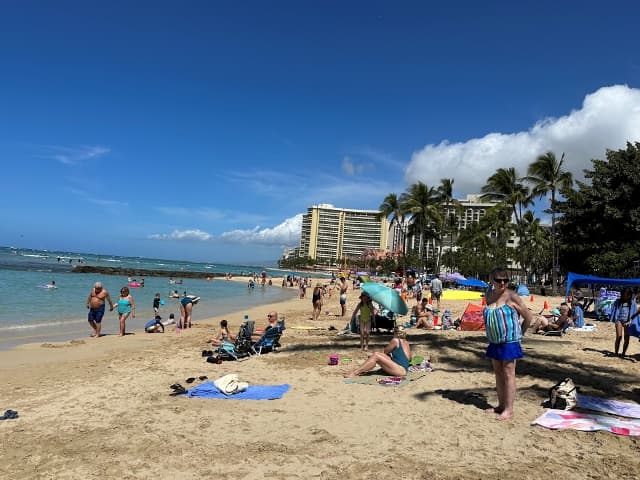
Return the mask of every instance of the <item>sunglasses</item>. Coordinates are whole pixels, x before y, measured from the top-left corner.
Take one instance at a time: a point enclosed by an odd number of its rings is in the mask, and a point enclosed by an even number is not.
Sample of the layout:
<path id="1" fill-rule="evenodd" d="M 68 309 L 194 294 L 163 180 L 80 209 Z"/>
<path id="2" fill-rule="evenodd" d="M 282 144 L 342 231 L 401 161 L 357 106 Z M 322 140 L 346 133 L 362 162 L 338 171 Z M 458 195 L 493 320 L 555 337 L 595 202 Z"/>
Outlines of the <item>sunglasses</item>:
<path id="1" fill-rule="evenodd" d="M 503 283 L 505 284 L 509 282 L 509 279 L 507 278 L 494 278 L 493 281 L 497 283 Z"/>

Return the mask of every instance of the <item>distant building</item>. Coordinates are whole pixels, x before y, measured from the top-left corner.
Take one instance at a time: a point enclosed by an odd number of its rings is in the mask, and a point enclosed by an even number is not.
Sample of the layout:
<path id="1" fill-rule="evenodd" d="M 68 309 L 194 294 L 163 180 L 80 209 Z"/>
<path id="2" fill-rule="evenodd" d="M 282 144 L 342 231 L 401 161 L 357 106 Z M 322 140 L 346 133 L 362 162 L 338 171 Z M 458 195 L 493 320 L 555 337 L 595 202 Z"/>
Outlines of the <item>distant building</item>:
<path id="1" fill-rule="evenodd" d="M 347 209 L 337 208 L 329 204 L 319 204 L 308 208 L 307 213 L 303 215 L 299 252 L 300 257 L 309 257 L 317 261 L 329 263 L 340 263 L 346 258 L 360 258 L 366 250 L 387 250 L 388 224 L 387 218 L 380 218 L 379 211 Z"/>

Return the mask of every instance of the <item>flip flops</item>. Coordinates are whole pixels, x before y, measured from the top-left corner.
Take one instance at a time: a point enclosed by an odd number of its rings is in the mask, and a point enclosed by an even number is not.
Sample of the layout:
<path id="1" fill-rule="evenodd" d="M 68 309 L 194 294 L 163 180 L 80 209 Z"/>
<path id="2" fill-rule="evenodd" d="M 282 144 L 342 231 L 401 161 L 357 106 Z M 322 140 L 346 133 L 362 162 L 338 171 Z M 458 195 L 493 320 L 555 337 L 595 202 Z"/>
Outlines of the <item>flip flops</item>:
<path id="1" fill-rule="evenodd" d="M 213 355 L 213 351 L 209 350 L 203 350 L 202 353 L 202 357 L 209 357 Z"/>
<path id="2" fill-rule="evenodd" d="M 185 382 L 189 384 L 194 382 L 196 379 L 195 377 L 191 377 L 185 380 Z M 208 377 L 203 375 L 204 376 L 201 376 L 197 377 L 198 380 L 203 381 L 208 379 Z"/>
<path id="3" fill-rule="evenodd" d="M 187 393 L 187 391 L 182 385 L 178 384 L 174 384 L 169 387 L 173 390 L 174 395 L 185 394 Z"/>
<path id="4" fill-rule="evenodd" d="M 13 410 L 6 410 L 2 416 L 0 416 L 0 420 L 13 419 L 18 418 L 19 416 L 18 412 Z"/>

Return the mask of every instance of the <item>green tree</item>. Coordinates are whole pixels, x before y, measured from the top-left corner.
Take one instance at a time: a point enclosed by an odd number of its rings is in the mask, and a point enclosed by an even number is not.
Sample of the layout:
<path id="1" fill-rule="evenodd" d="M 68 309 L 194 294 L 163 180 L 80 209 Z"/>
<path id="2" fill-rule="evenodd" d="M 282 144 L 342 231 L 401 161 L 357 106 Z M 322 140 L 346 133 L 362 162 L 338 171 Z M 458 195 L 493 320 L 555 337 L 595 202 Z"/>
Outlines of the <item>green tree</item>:
<path id="1" fill-rule="evenodd" d="M 401 258 L 404 260 L 400 263 L 403 270 L 405 269 L 406 263 L 406 237 L 404 230 L 404 226 L 405 218 L 402 206 L 398 197 L 395 193 L 389 193 L 384 199 L 382 204 L 379 207 L 379 213 L 381 218 L 383 217 L 389 219 L 390 224 L 389 229 L 390 230 L 395 226 L 400 230 L 403 244 L 402 247 Z"/>
<path id="2" fill-rule="evenodd" d="M 572 195 L 566 196 L 566 201 L 559 205 L 559 209 L 563 214 L 558 221 L 558 233 L 564 266 L 573 271 L 584 273 L 593 273 L 608 277 L 623 277 L 638 276 L 633 263 L 640 258 L 640 165 L 640 143 L 627 143 L 626 148 L 615 151 L 606 151 L 606 160 L 592 159 L 592 169 L 584 171 L 587 182 L 577 182 L 578 192 Z"/>
<path id="3" fill-rule="evenodd" d="M 556 198 L 559 190 L 571 188 L 573 181 L 572 175 L 570 172 L 563 170 L 564 156 L 564 152 L 558 162 L 554 152 L 546 152 L 529 165 L 526 180 L 533 185 L 532 193 L 534 197 L 543 197 L 550 193 L 550 209 L 552 221 L 551 228 L 552 272 L 552 295 L 556 295 L 557 277 L 559 262 L 556 246 L 556 216 L 558 208 Z"/>
<path id="4" fill-rule="evenodd" d="M 532 203 L 532 200 L 529 189 L 523 182 L 523 180 L 518 174 L 514 167 L 506 169 L 500 167 L 495 173 L 488 178 L 486 183 L 481 189 L 482 194 L 481 199 L 500 202 L 508 207 L 511 211 L 515 220 L 516 228 L 516 234 L 521 243 L 523 235 L 522 226 L 523 209 Z M 522 259 L 519 254 L 517 259 L 521 267 L 523 263 Z"/>
<path id="5" fill-rule="evenodd" d="M 441 262 L 441 252 L 444 241 L 444 237 L 448 235 L 449 241 L 450 262 L 455 263 L 454 241 L 458 230 L 458 223 L 460 208 L 460 204 L 457 200 L 453 198 L 453 189 L 454 179 L 445 178 L 440 180 L 440 185 L 437 190 L 438 194 L 438 199 L 441 204 L 442 214 L 442 227 L 440 231 L 440 235 L 439 242 L 440 246 L 437 265 L 435 270 L 435 274 L 439 273 L 439 266 Z"/>
<path id="6" fill-rule="evenodd" d="M 402 210 L 405 214 L 410 215 L 409 224 L 409 234 L 414 234 L 418 236 L 419 240 L 419 254 L 422 261 L 422 265 L 426 267 L 426 242 L 428 239 L 437 240 L 442 223 L 442 219 L 438 194 L 436 189 L 421 182 L 417 182 L 409 187 L 407 191 L 400 196 L 400 201 L 402 206 Z"/>

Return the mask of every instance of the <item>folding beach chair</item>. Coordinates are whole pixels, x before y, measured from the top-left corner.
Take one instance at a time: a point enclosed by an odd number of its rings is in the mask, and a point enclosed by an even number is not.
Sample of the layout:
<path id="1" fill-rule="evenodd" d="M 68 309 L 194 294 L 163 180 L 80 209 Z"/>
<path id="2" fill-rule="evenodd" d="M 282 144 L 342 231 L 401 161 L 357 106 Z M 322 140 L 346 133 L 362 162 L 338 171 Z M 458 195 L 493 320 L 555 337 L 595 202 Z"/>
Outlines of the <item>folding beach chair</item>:
<path id="1" fill-rule="evenodd" d="M 277 326 L 267 328 L 261 338 L 252 345 L 252 351 L 258 355 L 272 351 L 276 351 L 281 346 L 279 342 L 283 332 L 286 328 L 284 320 L 279 321 Z"/>
<path id="2" fill-rule="evenodd" d="M 249 357 L 252 351 L 251 337 L 254 327 L 254 321 L 246 321 L 241 324 L 239 332 L 234 342 L 230 342 L 224 341 L 214 352 L 219 360 L 240 360 Z"/>
<path id="3" fill-rule="evenodd" d="M 566 323 L 561 330 L 551 330 L 544 333 L 543 336 L 558 336 L 560 337 L 565 335 L 567 331 L 570 326 L 570 322 L 566 322 Z"/>

